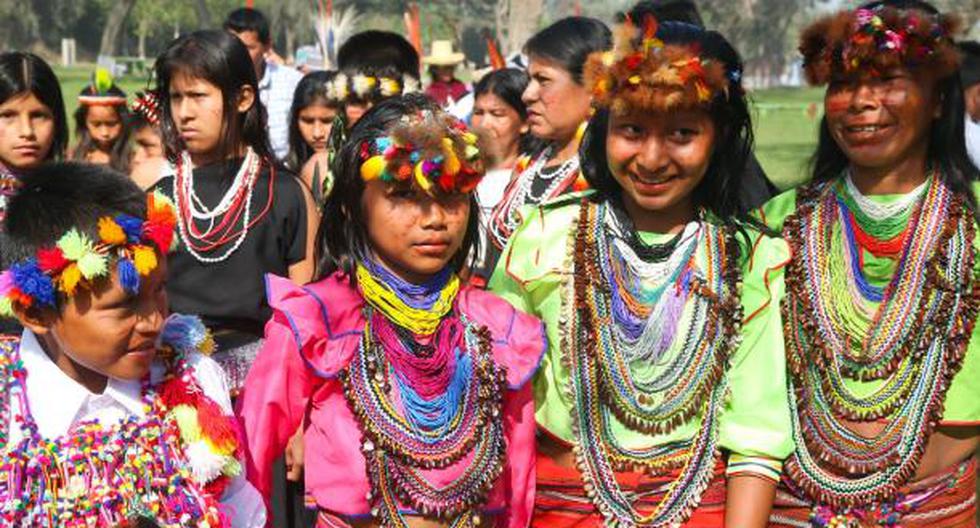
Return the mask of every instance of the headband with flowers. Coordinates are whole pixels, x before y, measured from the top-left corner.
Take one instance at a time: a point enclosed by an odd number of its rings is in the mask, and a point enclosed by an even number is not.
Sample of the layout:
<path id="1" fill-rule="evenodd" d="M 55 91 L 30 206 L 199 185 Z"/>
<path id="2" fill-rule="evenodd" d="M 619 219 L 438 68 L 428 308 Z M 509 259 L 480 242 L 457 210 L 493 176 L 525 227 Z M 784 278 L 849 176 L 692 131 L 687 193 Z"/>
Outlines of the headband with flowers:
<path id="1" fill-rule="evenodd" d="M 661 111 L 705 106 L 718 94 L 728 94 L 729 90 L 739 86 L 741 71 L 727 71 L 724 63 L 719 60 L 700 56 L 697 44 L 666 44 L 657 36 L 661 26 L 653 16 L 646 16 L 641 27 L 637 27 L 629 18 L 617 29 L 614 50 L 592 53 L 586 61 L 584 72 L 586 86 L 591 90 L 594 106 L 620 112 L 632 109 Z"/>
<path id="2" fill-rule="evenodd" d="M 53 247 L 38 249 L 36 256 L 14 264 L 7 270 L 0 273 L 0 316 L 14 317 L 14 308 L 57 308 L 57 293 L 72 297 L 80 286 L 87 287 L 95 280 L 110 275 L 110 259 L 116 258 L 116 269 L 120 283 L 127 292 L 134 294 L 139 290 L 141 277 L 147 276 L 158 266 L 157 251 L 164 255 L 171 249 L 176 218 L 173 205 L 163 194 L 153 193 L 147 196 L 147 216 L 145 220 L 124 214 L 101 218 L 98 222 L 98 241 L 94 242 L 85 234 L 74 228 L 63 235 Z"/>
<path id="3" fill-rule="evenodd" d="M 444 112 L 423 111 L 413 116 L 406 116 L 392 128 L 390 135 L 361 143 L 361 176 L 364 180 L 401 181 L 413 182 L 423 191 L 431 193 L 434 187 L 445 193 L 471 193 L 483 177 L 484 172 L 476 135 L 469 131 L 464 123 Z"/>
<path id="4" fill-rule="evenodd" d="M 860 72 L 876 76 L 893 67 L 899 66 L 926 72 L 938 78 L 944 78 L 955 72 L 959 63 L 959 54 L 951 36 L 959 29 L 959 20 L 953 15 L 927 13 L 917 9 L 899 9 L 884 5 L 869 9 L 845 10 L 816 21 L 803 31 L 799 50 L 803 56 L 805 75 L 812 85 L 824 85 L 836 76 L 849 76 Z"/>
<path id="5" fill-rule="evenodd" d="M 352 97 L 361 100 L 375 100 L 420 91 L 419 81 L 411 76 L 405 75 L 400 78 L 383 77 L 361 74 L 348 75 L 344 73 L 338 73 L 335 77 L 326 83 L 326 91 L 328 99 L 342 104 Z"/>
<path id="6" fill-rule="evenodd" d="M 134 101 L 131 106 L 133 112 L 142 116 L 150 125 L 157 126 L 159 123 L 159 99 L 153 90 L 145 92 L 138 92 Z"/>

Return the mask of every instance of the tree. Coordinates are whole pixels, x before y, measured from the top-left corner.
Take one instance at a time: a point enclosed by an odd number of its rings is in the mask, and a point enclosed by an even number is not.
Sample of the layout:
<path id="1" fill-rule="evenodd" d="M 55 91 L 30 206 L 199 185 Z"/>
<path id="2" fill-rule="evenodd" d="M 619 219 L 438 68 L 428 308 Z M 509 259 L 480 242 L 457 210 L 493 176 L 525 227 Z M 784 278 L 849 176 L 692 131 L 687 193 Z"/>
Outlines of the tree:
<path id="1" fill-rule="evenodd" d="M 119 48 L 120 34 L 126 23 L 126 21 L 137 0 L 118 0 L 117 7 L 109 12 L 102 35 L 99 51 L 100 56 L 109 56 L 116 55 Z"/>

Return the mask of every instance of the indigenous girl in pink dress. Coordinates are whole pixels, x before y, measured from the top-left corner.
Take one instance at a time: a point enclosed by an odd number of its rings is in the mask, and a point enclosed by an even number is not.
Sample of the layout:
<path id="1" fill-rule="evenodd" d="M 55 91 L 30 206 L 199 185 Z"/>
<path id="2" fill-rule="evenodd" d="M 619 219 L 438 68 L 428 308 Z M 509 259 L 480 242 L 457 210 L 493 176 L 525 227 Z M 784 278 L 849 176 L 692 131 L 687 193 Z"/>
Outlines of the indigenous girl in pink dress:
<path id="1" fill-rule="evenodd" d="M 318 244 L 320 279 L 304 288 L 275 275 L 267 278 L 268 300 L 275 313 L 266 326 L 265 343 L 245 383 L 240 409 L 251 454 L 250 478 L 268 497 L 271 462 L 282 454 L 294 430 L 304 424 L 306 490 L 320 526 L 527 526 L 534 496 L 534 409 L 530 381 L 546 346 L 542 324 L 493 295 L 461 284 L 458 274 L 478 237 L 474 189 L 484 173 L 474 134 L 422 95 L 407 95 L 383 101 L 358 121 L 337 160 L 336 185 L 324 209 L 331 229 L 322 229 Z"/>

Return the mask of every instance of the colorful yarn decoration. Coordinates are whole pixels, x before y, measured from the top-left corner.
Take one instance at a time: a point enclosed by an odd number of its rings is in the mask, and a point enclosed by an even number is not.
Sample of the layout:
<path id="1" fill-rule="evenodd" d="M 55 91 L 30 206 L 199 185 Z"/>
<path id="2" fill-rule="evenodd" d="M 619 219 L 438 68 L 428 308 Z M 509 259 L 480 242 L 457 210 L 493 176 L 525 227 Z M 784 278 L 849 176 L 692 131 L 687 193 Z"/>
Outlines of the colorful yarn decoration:
<path id="1" fill-rule="evenodd" d="M 505 371 L 494 363 L 490 333 L 483 327 L 475 325 L 454 309 L 458 280 L 455 274 L 445 273 L 432 283 L 415 288 L 398 279 L 392 286 L 382 282 L 387 274 L 374 275 L 369 269 L 384 269 L 375 263 L 359 267 L 357 279 L 368 305 L 364 313 L 367 321 L 357 355 L 341 376 L 345 396 L 363 432 L 363 451 L 372 488 L 369 498 L 372 516 L 383 526 L 408 527 L 400 512 L 406 506 L 421 515 L 461 527 L 479 524 L 481 506 L 502 472 L 506 448 L 501 412 L 506 384 Z M 434 483 L 425 472 L 460 464 L 467 461 L 460 475 L 447 484 Z M 438 322 L 423 333 L 414 332 L 418 312 L 428 310 Z M 384 298 L 369 293 L 381 288 L 385 293 Z"/>
<path id="2" fill-rule="evenodd" d="M 110 428 L 93 421 L 77 425 L 69 434 L 53 439 L 41 438 L 29 409 L 24 382 L 30 374 L 24 370 L 15 340 L 0 341 L 0 374 L 4 382 L 0 408 L 1 446 L 0 473 L 6 476 L 0 487 L 0 519 L 11 526 L 114 528 L 141 517 L 167 528 L 189 527 L 214 528 L 231 525 L 217 504 L 230 478 L 242 472 L 236 456 L 241 453 L 236 419 L 224 415 L 219 405 L 203 394 L 187 358 L 207 348 L 210 336 L 198 319 L 176 315 L 168 319 L 165 336 L 180 338 L 173 344 L 163 339 L 159 345 L 172 351 L 165 380 L 152 386 L 146 379 L 143 385 L 144 417 L 133 416 Z M 23 439 L 15 445 L 8 445 L 7 433 L 14 422 L 23 430 Z"/>
<path id="3" fill-rule="evenodd" d="M 360 168 L 360 175 L 364 181 L 407 182 L 412 183 L 424 192 L 431 193 L 437 190 L 443 193 L 472 193 L 484 175 L 482 159 L 477 145 L 478 137 L 468 130 L 463 122 L 442 111 L 434 112 L 425 111 L 415 116 L 407 116 L 391 130 L 390 135 L 365 142 L 361 146 L 362 164 Z"/>
<path id="4" fill-rule="evenodd" d="M 339 73 L 326 83 L 326 93 L 329 100 L 334 103 L 341 104 L 353 100 L 362 102 L 367 101 L 373 101 L 404 94 L 420 92 L 421 86 L 416 78 L 407 75 L 397 78 L 382 76 L 376 76 L 359 73 L 351 75 L 344 73 Z"/>
<path id="5" fill-rule="evenodd" d="M 107 69 L 101 68 L 97 68 L 93 73 L 91 82 L 78 97 L 79 104 L 85 106 L 125 106 L 127 102 L 125 95 L 115 95 L 120 93 L 117 88 L 116 94 L 111 93 L 115 85 L 112 75 Z"/>
<path id="6" fill-rule="evenodd" d="M 150 90 L 146 92 L 138 92 L 131 106 L 132 111 L 137 114 L 142 116 L 150 125 L 155 126 L 159 125 L 160 112 L 159 101 L 159 97 L 155 91 Z"/>
<path id="7" fill-rule="evenodd" d="M 740 277 L 737 245 L 730 230 L 701 221 L 685 229 L 684 240 L 667 242 L 679 246 L 669 257 L 651 270 L 617 235 L 622 229 L 606 203 L 594 204 L 585 201 L 568 247 L 576 269 L 565 282 L 561 336 L 562 361 L 571 376 L 566 398 L 575 403 L 572 422 L 577 441 L 576 460 L 592 503 L 611 526 L 663 527 L 680 525 L 689 517 L 713 477 L 718 453 L 718 418 L 727 392 L 726 363 L 738 344 L 741 320 L 738 284 Z M 648 514 L 638 512 L 615 478 L 618 471 L 641 471 L 654 475 L 679 469 L 679 474 L 656 509 Z M 634 431 L 649 434 L 666 434 L 696 418 L 701 424 L 693 439 L 641 449 L 623 446 L 611 427 L 615 421 Z M 695 259 L 697 251 L 706 255 L 707 266 L 702 268 Z M 662 321 L 674 321 L 675 328 L 657 329 Z M 660 332 L 655 338 L 647 339 L 647 332 Z"/>
<path id="8" fill-rule="evenodd" d="M 56 309 L 59 295 L 70 297 L 76 295 L 78 287 L 89 287 L 94 281 L 107 277 L 110 272 L 110 265 L 114 263 L 122 286 L 127 292 L 134 294 L 138 291 L 141 277 L 147 276 L 158 267 L 157 254 L 166 254 L 172 248 L 175 217 L 172 203 L 160 193 L 150 193 L 147 198 L 147 218 L 143 220 L 124 214 L 98 219 L 98 240 L 94 241 L 86 234 L 74 228 L 65 233 L 53 247 L 39 249 L 35 257 L 13 264 L 10 269 L 0 273 L 0 316 L 14 317 L 14 309 L 18 307 L 25 310 L 34 307 L 45 309 Z"/>
<path id="9" fill-rule="evenodd" d="M 896 211 L 894 216 L 908 219 L 905 227 L 892 217 L 879 221 L 885 230 L 865 223 L 868 217 L 846 186 L 836 182 L 811 185 L 799 191 L 797 211 L 785 222 L 784 233 L 795 255 L 786 272 L 787 296 L 782 306 L 792 397 L 790 403 L 796 450 L 786 462 L 786 481 L 815 504 L 815 515 L 828 518 L 863 505 L 891 500 L 915 473 L 928 439 L 941 418 L 945 392 L 959 368 L 977 316 L 980 300 L 973 277 L 975 224 L 964 199 L 948 188 L 938 173 L 933 173 L 911 211 Z M 863 276 L 860 263 L 861 247 L 853 233 L 859 230 L 878 244 L 902 236 L 894 274 L 885 288 L 873 288 Z M 876 421 L 884 424 L 880 433 L 869 439 L 850 431 L 848 421 Z M 846 379 L 879 383 L 877 388 L 864 397 L 848 387 Z"/>

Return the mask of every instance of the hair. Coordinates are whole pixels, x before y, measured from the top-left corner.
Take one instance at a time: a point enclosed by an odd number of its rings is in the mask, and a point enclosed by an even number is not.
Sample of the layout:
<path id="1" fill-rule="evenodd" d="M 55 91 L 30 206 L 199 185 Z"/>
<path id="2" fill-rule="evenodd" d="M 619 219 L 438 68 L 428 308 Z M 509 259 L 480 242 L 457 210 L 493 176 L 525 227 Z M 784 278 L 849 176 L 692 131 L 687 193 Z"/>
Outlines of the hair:
<path id="1" fill-rule="evenodd" d="M 607 50 L 612 47 L 612 35 L 610 29 L 599 20 L 587 17 L 572 16 L 561 19 L 533 35 L 525 44 L 523 50 L 526 55 L 554 62 L 570 73 L 574 81 L 579 84 L 583 84 L 583 71 L 586 60 L 591 53 Z"/>
<path id="2" fill-rule="evenodd" d="M 54 137 L 45 161 L 60 160 L 65 152 L 69 141 L 69 129 L 60 85 L 56 76 L 48 64 L 38 56 L 27 52 L 15 51 L 0 53 L 0 104 L 19 96 L 31 93 L 52 112 L 54 123 Z"/>
<path id="3" fill-rule="evenodd" d="M 528 118 L 527 108 L 522 99 L 522 95 L 530 80 L 526 71 L 515 68 L 505 68 L 495 70 L 482 77 L 473 89 L 474 99 L 486 94 L 493 94 L 517 112 L 523 122 Z M 520 153 L 533 152 L 542 147 L 542 141 L 529 134 L 522 134 L 519 144 Z"/>
<path id="4" fill-rule="evenodd" d="M 175 75 L 182 74 L 202 79 L 219 88 L 223 97 L 222 142 L 219 147 L 223 159 L 235 154 L 242 145 L 249 146 L 258 154 L 267 160 L 274 160 L 266 131 L 267 112 L 259 97 L 258 84 L 253 66 L 246 49 L 238 38 L 224 31 L 202 30 L 183 36 L 172 42 L 156 61 L 155 70 L 160 98 L 160 130 L 169 157 L 174 158 L 179 154 L 181 143 L 171 111 L 169 86 Z M 239 114 L 236 103 L 241 87 L 248 85 L 255 94 L 254 104 L 245 112 Z"/>
<path id="5" fill-rule="evenodd" d="M 7 203 L 5 225 L 5 238 L 1 250 L 4 263 L 15 263 L 35 256 L 39 249 L 53 247 L 65 233 L 74 228 L 98 241 L 98 222 L 101 217 L 125 214 L 141 218 L 146 218 L 146 194 L 126 176 L 105 166 L 75 162 L 60 162 L 43 165 L 23 177 L 21 190 Z"/>
<path id="6" fill-rule="evenodd" d="M 362 159 L 361 145 L 377 138 L 387 136 L 391 130 L 403 117 L 425 111 L 439 114 L 443 112 L 437 104 L 423 94 L 408 94 L 389 98 L 373 107 L 352 127 L 348 140 L 342 147 L 333 163 L 334 187 L 325 205 L 317 237 L 316 256 L 319 279 L 340 270 L 353 280 L 353 272 L 357 263 L 366 261 L 371 255 L 369 238 L 363 219 L 362 197 L 365 189 L 365 183 L 360 174 Z M 470 215 L 462 246 L 448 264 L 458 273 L 465 265 L 469 255 L 474 254 L 478 244 L 479 217 L 475 193 L 470 196 Z"/>
<path id="7" fill-rule="evenodd" d="M 652 15 L 660 22 L 670 21 L 687 23 L 704 28 L 704 23 L 696 4 L 691 0 L 643 0 L 634 5 L 630 10 L 619 17 L 622 21 L 627 16 L 634 21 L 642 21 L 648 15 Z"/>
<path id="8" fill-rule="evenodd" d="M 705 176 L 693 190 L 692 199 L 695 206 L 705 208 L 726 224 L 736 219 L 746 220 L 745 212 L 747 208 L 741 202 L 739 196 L 743 176 L 752 151 L 754 139 L 749 108 L 745 93 L 737 82 L 731 80 L 728 94 L 720 93 L 713 98 L 707 110 L 715 127 L 714 147 Z M 582 173 L 599 198 L 621 201 L 621 187 L 609 170 L 606 148 L 609 120 L 609 109 L 599 109 L 590 121 L 580 146 L 580 159 Z M 657 36 L 668 45 L 693 45 L 699 48 L 701 56 L 721 61 L 727 71 L 742 71 L 743 63 L 736 50 L 720 33 L 699 28 L 690 24 L 674 22 L 662 22 Z"/>
<path id="9" fill-rule="evenodd" d="M 121 121 L 121 130 L 120 134 L 113 143 L 109 153 L 110 157 L 109 166 L 114 169 L 123 172 L 128 172 L 130 155 L 129 139 L 132 128 L 132 117 L 125 104 L 111 106 Z M 72 159 L 83 161 L 88 154 L 97 148 L 88 130 L 87 121 L 90 105 L 80 104 L 74 113 L 75 130 L 78 141 L 76 146 L 72 153 Z M 106 95 L 125 98 L 127 94 L 115 85 L 113 85 L 107 90 Z M 92 85 L 88 85 L 80 92 L 79 96 L 91 96 L 98 95 L 96 90 Z"/>
<path id="10" fill-rule="evenodd" d="M 223 30 L 238 33 L 249 31 L 255 32 L 262 43 L 268 46 L 271 42 L 270 27 L 268 20 L 262 12 L 258 10 L 250 8 L 240 8 L 232 11 L 227 15 L 223 25 Z"/>
<path id="11" fill-rule="evenodd" d="M 960 71 L 962 86 L 965 89 L 980 83 L 980 42 L 974 41 L 963 41 L 958 44 L 962 55 L 962 62 Z"/>
<path id="12" fill-rule="evenodd" d="M 931 127 L 927 159 L 941 170 L 943 179 L 951 189 L 965 198 L 976 215 L 977 213 L 976 201 L 969 184 L 978 177 L 978 170 L 971 162 L 966 149 L 964 124 L 965 104 L 959 73 L 938 80 L 935 86 L 936 93 L 941 102 L 941 114 Z M 849 160 L 831 135 L 825 117 L 820 122 L 818 145 L 810 163 L 813 182 L 830 181 L 838 177 L 849 166 Z M 922 0 L 885 0 L 866 3 L 860 7 L 871 9 L 882 6 L 904 9 L 915 9 L 932 14 L 939 14 L 938 10 L 931 4 Z"/>
<path id="13" fill-rule="evenodd" d="M 294 171 L 299 171 L 306 162 L 313 154 L 313 150 L 304 140 L 299 129 L 299 115 L 302 110 L 315 104 L 319 104 L 332 108 L 340 109 L 340 104 L 330 99 L 327 94 L 326 86 L 338 73 L 334 71 L 314 71 L 304 76 L 296 86 L 289 115 L 288 135 L 289 151 L 286 158 L 286 165 Z"/>
<path id="14" fill-rule="evenodd" d="M 399 78 L 406 75 L 420 81 L 420 60 L 417 50 L 401 35 L 388 31 L 368 30 L 353 35 L 342 44 L 337 53 L 338 70 L 348 74 L 359 73 L 384 77 Z"/>

